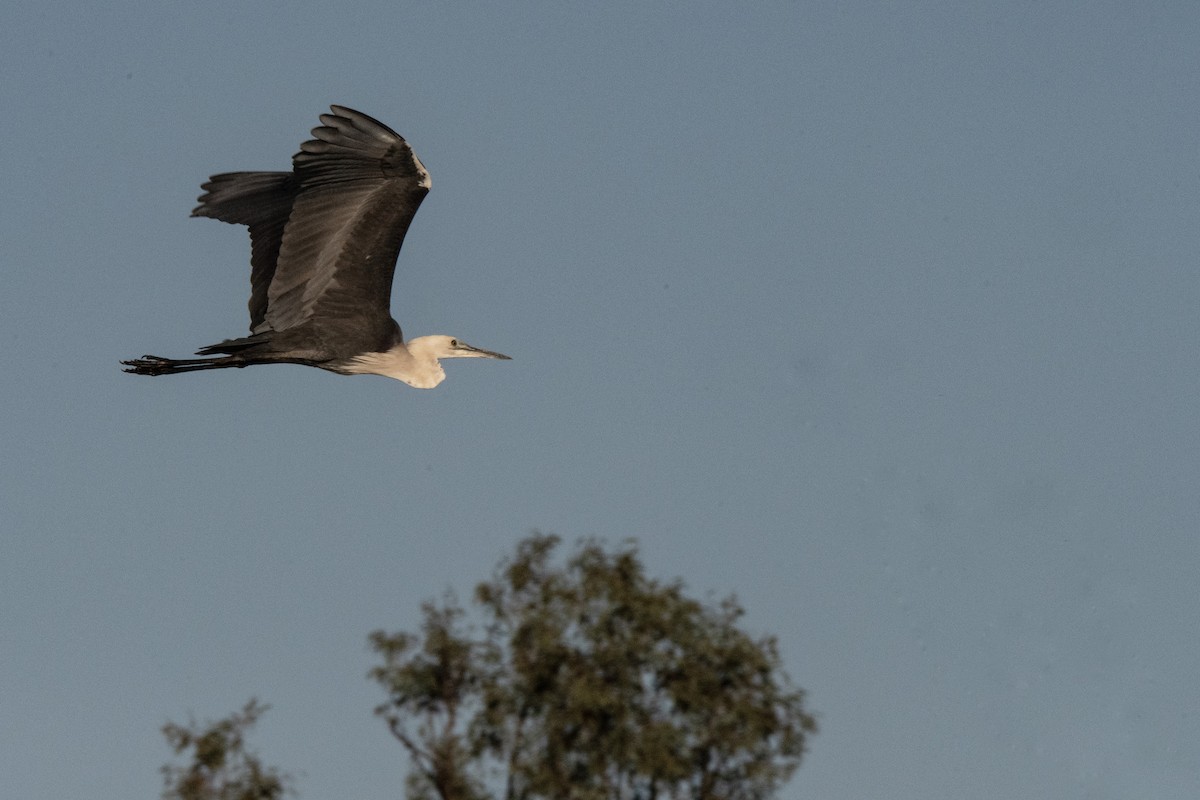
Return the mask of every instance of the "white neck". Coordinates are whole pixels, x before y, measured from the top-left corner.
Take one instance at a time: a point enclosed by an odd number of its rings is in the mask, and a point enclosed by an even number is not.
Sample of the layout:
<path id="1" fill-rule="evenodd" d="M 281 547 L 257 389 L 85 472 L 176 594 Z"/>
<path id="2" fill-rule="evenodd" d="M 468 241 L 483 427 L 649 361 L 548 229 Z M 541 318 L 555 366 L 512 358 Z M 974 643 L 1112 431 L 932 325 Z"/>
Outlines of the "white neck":
<path id="1" fill-rule="evenodd" d="M 415 388 L 428 389 L 434 388 L 444 380 L 445 374 L 437 358 L 430 352 L 428 339 L 433 337 L 418 337 L 406 343 L 398 343 L 386 352 L 359 354 L 340 367 L 350 374 L 376 374 L 399 380 Z"/>

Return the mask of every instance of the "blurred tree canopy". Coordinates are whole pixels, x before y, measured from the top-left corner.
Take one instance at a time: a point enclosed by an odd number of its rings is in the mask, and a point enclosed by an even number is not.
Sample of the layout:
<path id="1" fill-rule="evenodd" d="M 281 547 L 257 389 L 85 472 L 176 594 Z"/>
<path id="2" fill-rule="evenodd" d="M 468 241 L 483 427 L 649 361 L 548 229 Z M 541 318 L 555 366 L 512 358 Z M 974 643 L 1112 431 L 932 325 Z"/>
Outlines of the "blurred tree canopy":
<path id="1" fill-rule="evenodd" d="M 269 707 L 252 698 L 242 709 L 226 718 L 201 726 L 193 721 L 186 727 L 169 722 L 161 730 L 177 756 L 191 750 L 191 763 L 186 766 L 168 764 L 161 769 L 164 779 L 163 800 L 278 800 L 289 792 L 290 778 L 273 768 L 263 766 L 256 755 L 246 749 L 245 734 Z"/>
<path id="2" fill-rule="evenodd" d="M 731 597 L 712 607 L 685 596 L 681 582 L 661 583 L 647 577 L 632 543 L 608 552 L 596 541 L 585 541 L 561 566 L 552 563 L 558 537 L 535 535 L 521 542 L 514 558 L 500 563 L 492 579 L 477 586 L 474 599 L 483 621 L 473 626 L 453 596 L 423 606 L 423 622 L 419 633 L 371 633 L 370 643 L 383 662 L 369 673 L 389 696 L 376 710 L 414 762 L 407 789 L 410 800 L 672 800 L 757 800 L 771 797 L 798 765 L 817 724 L 782 669 L 773 637 L 753 638 L 736 626 L 744 610 Z"/>

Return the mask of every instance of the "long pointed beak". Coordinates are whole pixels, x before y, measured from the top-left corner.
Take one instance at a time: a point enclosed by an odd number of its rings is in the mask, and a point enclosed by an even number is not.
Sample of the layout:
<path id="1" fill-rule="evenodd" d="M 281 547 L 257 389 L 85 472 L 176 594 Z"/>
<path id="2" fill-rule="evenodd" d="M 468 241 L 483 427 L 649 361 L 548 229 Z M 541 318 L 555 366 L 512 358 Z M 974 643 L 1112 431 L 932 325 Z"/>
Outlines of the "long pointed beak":
<path id="1" fill-rule="evenodd" d="M 464 342 L 459 341 L 455 349 L 462 352 L 462 356 L 467 357 L 480 357 L 504 360 L 511 360 L 511 357 L 503 354 L 474 347 Z"/>

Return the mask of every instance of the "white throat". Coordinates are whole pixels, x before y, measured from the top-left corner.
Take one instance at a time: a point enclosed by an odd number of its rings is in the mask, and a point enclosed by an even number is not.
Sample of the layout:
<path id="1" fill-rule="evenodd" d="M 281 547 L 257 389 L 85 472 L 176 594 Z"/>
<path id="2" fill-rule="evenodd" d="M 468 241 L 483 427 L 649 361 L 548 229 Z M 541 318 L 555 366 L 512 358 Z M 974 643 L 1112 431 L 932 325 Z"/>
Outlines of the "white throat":
<path id="1" fill-rule="evenodd" d="M 438 360 L 430 351 L 422 336 L 406 344 L 398 343 L 386 352 L 364 353 L 350 359 L 339 368 L 350 374 L 375 374 L 399 380 L 415 388 L 428 389 L 434 388 L 444 380 L 445 374 Z"/>

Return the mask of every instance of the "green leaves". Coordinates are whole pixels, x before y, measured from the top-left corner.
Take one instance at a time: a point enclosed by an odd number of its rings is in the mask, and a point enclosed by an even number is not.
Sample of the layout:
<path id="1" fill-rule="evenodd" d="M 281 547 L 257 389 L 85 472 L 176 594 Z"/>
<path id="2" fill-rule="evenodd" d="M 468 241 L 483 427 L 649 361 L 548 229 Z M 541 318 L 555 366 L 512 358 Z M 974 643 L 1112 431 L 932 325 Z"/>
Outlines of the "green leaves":
<path id="1" fill-rule="evenodd" d="M 192 722 L 187 727 L 168 722 L 161 731 L 177 755 L 192 750 L 190 766 L 167 765 L 162 768 L 164 780 L 163 800 L 277 800 L 289 792 L 290 777 L 272 768 L 263 766 L 256 755 L 245 749 L 245 734 L 269 707 L 251 698 L 240 712 L 202 726 Z"/>
<path id="2" fill-rule="evenodd" d="M 491 580 L 476 587 L 475 600 L 482 617 L 482 634 L 464 628 L 465 611 L 450 596 L 439 606 L 425 604 L 421 635 L 372 633 L 371 644 L 384 663 L 370 672 L 389 695 L 376 710 L 415 762 L 409 797 L 530 799 L 759 798 L 769 797 L 797 766 L 816 721 L 803 709 L 803 696 L 784 675 L 773 638 L 754 639 L 735 626 L 743 611 L 732 597 L 713 607 L 686 597 L 679 581 L 664 584 L 647 577 L 632 542 L 609 552 L 596 541 L 584 541 L 562 567 L 551 563 L 559 538 L 535 535 L 521 542 L 514 558 L 500 564 Z"/>

